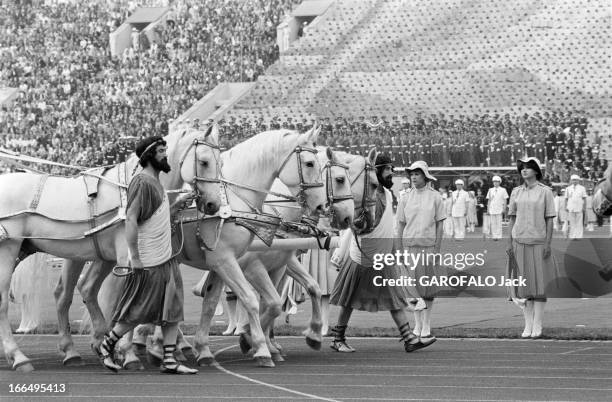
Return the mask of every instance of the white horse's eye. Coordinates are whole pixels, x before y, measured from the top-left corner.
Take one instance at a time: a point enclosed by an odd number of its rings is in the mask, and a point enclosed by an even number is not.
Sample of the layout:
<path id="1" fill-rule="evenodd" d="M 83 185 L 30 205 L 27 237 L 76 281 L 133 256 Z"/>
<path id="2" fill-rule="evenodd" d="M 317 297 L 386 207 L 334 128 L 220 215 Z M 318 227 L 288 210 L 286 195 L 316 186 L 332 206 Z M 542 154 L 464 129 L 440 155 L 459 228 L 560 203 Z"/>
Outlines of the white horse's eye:
<path id="1" fill-rule="evenodd" d="M 200 161 L 200 165 L 204 167 L 208 167 L 208 161 Z"/>
<path id="2" fill-rule="evenodd" d="M 314 162 L 310 161 L 311 162 L 306 162 L 306 166 L 310 168 L 314 167 Z"/>
<path id="3" fill-rule="evenodd" d="M 345 178 L 343 177 L 337 177 L 336 180 L 336 182 L 340 184 L 344 184 L 345 182 Z"/>

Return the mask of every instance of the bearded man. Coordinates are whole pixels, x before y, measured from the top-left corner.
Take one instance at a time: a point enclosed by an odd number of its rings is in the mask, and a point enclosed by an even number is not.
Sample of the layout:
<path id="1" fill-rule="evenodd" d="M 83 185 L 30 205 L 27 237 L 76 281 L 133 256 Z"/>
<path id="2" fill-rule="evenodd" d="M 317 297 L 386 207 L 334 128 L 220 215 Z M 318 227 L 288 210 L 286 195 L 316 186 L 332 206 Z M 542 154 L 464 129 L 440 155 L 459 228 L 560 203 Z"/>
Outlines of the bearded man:
<path id="1" fill-rule="evenodd" d="M 104 367 L 115 372 L 122 368 L 114 360 L 114 349 L 117 342 L 122 336 L 138 324 L 153 323 L 162 327 L 164 356 L 160 369 L 161 373 L 176 374 L 194 374 L 198 371 L 178 363 L 174 356 L 179 322 L 183 320 L 183 288 L 181 274 L 176 259 L 172 256 L 170 219 L 171 209 L 166 193 L 159 180 L 160 172 L 168 173 L 171 169 L 168 163 L 166 143 L 162 137 L 151 137 L 143 140 L 138 144 L 135 151 L 143 170 L 132 179 L 128 187 L 126 223 L 126 237 L 131 271 L 125 282 L 120 298 L 112 316 L 113 328 L 105 337 L 97 351 Z M 178 199 L 172 207 L 190 201 L 191 195 L 184 195 Z"/>
<path id="2" fill-rule="evenodd" d="M 332 330 L 334 339 L 330 347 L 339 352 L 354 352 L 355 350 L 346 343 L 345 333 L 350 317 L 354 309 L 372 312 L 389 311 L 401 334 L 406 352 L 411 352 L 430 345 L 421 342 L 419 338 L 412 333 L 408 321 L 408 294 L 403 286 L 388 286 L 386 279 L 400 279 L 401 273 L 394 264 L 379 269 L 374 267 L 374 254 L 394 253 L 394 222 L 391 191 L 393 184 L 393 168 L 390 158 L 386 155 L 377 155 L 375 165 L 378 182 L 376 198 L 374 222 L 355 238 L 350 231 L 346 232 L 335 254 L 339 256 L 348 256 L 339 262 L 340 271 L 332 292 L 330 303 L 341 307 L 337 324 Z M 342 259 L 333 256 L 332 261 Z"/>

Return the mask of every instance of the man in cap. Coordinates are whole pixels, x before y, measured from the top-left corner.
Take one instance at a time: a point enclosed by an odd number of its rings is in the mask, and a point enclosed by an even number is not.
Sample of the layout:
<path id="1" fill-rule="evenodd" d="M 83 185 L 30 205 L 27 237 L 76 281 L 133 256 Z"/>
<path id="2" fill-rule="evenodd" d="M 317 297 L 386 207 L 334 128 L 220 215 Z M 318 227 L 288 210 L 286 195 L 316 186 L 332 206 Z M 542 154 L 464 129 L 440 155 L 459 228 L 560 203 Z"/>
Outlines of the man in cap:
<path id="1" fill-rule="evenodd" d="M 509 197 L 505 188 L 501 187 L 501 178 L 498 176 L 494 176 L 492 180 L 493 182 L 493 187 L 489 189 L 486 197 L 488 201 L 487 209 L 489 216 L 491 238 L 496 241 L 502 238 L 502 216 L 506 211 L 507 201 Z"/>
<path id="2" fill-rule="evenodd" d="M 463 180 L 459 179 L 455 181 L 455 183 L 457 189 L 452 192 L 452 206 L 451 213 L 453 221 L 454 237 L 457 240 L 463 240 L 465 237 L 465 233 L 467 221 L 467 215 L 469 198 L 469 194 L 464 189 L 464 184 Z"/>
<path id="3" fill-rule="evenodd" d="M 411 182 L 409 178 L 406 177 L 401 180 L 402 188 L 403 189 L 399 191 L 399 198 L 401 199 L 402 196 L 408 192 L 411 187 Z"/>
<path id="4" fill-rule="evenodd" d="M 113 327 L 97 350 L 104 366 L 110 370 L 115 372 L 122 368 L 114 360 L 114 349 L 117 342 L 123 335 L 140 323 L 152 323 L 162 326 L 164 356 L 160 369 L 161 373 L 178 374 L 194 374 L 198 371 L 178 363 L 174 357 L 179 322 L 183 320 L 183 291 L 181 274 L 176 260 L 172 255 L 170 218 L 171 212 L 178 205 L 192 200 L 190 194 L 180 197 L 171 209 L 166 193 L 159 180 L 160 171 L 167 173 L 171 170 L 167 160 L 166 143 L 162 137 L 151 137 L 143 140 L 136 146 L 136 153 L 143 170 L 132 179 L 128 187 L 126 223 L 126 237 L 131 271 L 124 284 L 121 296 L 112 316 Z"/>
<path id="5" fill-rule="evenodd" d="M 579 184 L 580 178 L 579 176 L 574 174 L 570 178 L 570 185 L 566 189 L 566 207 L 569 227 L 568 236 L 571 239 L 579 239 L 583 237 L 584 221 L 586 204 L 585 200 L 587 196 L 585 187 Z"/>

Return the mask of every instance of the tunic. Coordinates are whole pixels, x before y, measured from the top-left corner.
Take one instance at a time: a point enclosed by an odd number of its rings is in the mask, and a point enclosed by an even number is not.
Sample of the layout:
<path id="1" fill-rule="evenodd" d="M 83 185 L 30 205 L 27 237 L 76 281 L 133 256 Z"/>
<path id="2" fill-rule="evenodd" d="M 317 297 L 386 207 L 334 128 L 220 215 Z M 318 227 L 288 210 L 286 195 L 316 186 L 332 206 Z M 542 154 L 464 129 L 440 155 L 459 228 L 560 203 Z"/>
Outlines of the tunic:
<path id="1" fill-rule="evenodd" d="M 122 292 L 112 317 L 112 322 L 126 322 L 131 324 L 150 323 L 161 325 L 168 323 L 175 323 L 183 320 L 183 285 L 178 263 L 172 256 L 172 251 L 170 233 L 170 217 L 169 204 L 164 190 L 156 179 L 141 173 L 133 178 L 128 188 L 128 210 L 136 199 L 140 202 L 141 210 L 138 219 L 138 245 L 139 253 L 145 269 L 136 269 L 124 280 Z"/>

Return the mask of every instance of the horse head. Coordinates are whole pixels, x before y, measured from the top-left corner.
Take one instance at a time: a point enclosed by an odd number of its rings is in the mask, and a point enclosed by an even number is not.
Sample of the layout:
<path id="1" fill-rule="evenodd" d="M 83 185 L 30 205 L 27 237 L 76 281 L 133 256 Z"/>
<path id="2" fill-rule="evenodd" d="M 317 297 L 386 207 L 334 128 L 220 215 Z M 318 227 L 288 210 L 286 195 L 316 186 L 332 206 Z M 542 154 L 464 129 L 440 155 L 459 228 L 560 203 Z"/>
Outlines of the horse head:
<path id="1" fill-rule="evenodd" d="M 369 151 L 368 157 L 356 157 L 349 165 L 349 175 L 351 179 L 351 190 L 355 198 L 355 215 L 354 226 L 358 234 L 368 232 L 373 228 L 375 217 L 376 194 L 378 183 L 375 167 L 376 156 L 377 154 L 375 147 Z"/>
<path id="2" fill-rule="evenodd" d="M 211 215 L 218 211 L 222 202 L 219 181 L 222 167 L 219 144 L 219 134 L 217 125 L 213 123 L 204 131 L 193 129 L 182 133 L 173 156 L 180 155 L 174 162 L 178 162 L 179 173 L 183 181 L 191 186 L 198 196 L 197 201 L 198 208 L 201 212 Z"/>
<path id="3" fill-rule="evenodd" d="M 339 157 L 331 148 L 327 147 L 320 157 L 324 163 L 323 172 L 327 201 L 327 206 L 331 215 L 330 222 L 332 227 L 340 229 L 346 229 L 352 224 L 355 209 L 354 196 L 351 191 L 351 187 L 349 173 L 349 166 L 342 163 Z"/>
<path id="4" fill-rule="evenodd" d="M 290 149 L 289 153 L 285 157 L 278 170 L 278 177 L 282 183 L 286 185 L 295 197 L 302 208 L 320 214 L 325 212 L 326 197 L 325 190 L 321 177 L 321 166 L 317 157 L 316 140 L 320 130 L 313 127 L 310 131 L 300 134 L 290 131 L 285 132 L 282 136 L 281 141 L 283 149 Z"/>

